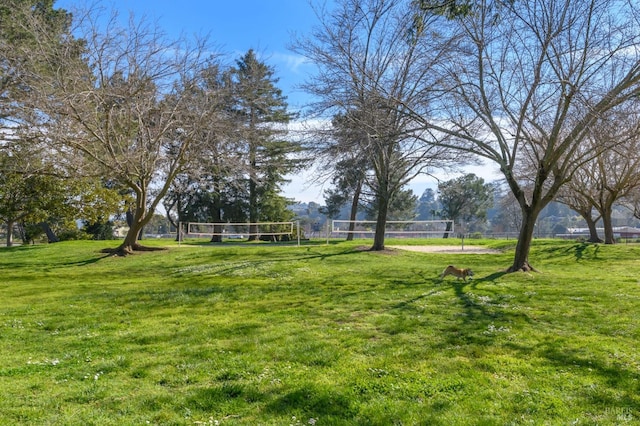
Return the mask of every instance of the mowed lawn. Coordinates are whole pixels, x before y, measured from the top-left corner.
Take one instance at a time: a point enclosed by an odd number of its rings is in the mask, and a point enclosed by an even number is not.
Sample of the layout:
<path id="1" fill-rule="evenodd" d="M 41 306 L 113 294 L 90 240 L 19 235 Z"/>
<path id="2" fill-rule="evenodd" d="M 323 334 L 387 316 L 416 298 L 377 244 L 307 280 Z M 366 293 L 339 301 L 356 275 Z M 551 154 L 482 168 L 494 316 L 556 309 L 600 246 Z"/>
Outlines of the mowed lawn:
<path id="1" fill-rule="evenodd" d="M 530 260 L 539 273 L 502 274 L 511 263 L 515 241 L 479 241 L 503 252 L 499 254 L 420 253 L 396 250 L 375 253 L 362 250 L 371 241 L 293 246 L 263 244 L 219 245 L 178 245 L 164 241 L 169 250 L 125 257 L 107 257 L 99 251 L 118 242 L 74 242 L 0 249 L 0 424 L 49 425 L 505 425 L 615 425 L 640 423 L 640 246 L 632 244 L 610 246 L 546 240 L 535 241 Z M 476 276 L 470 283 L 437 276 L 447 264 L 473 268 Z M 442 244 L 442 240 L 410 241 L 414 244 Z"/>

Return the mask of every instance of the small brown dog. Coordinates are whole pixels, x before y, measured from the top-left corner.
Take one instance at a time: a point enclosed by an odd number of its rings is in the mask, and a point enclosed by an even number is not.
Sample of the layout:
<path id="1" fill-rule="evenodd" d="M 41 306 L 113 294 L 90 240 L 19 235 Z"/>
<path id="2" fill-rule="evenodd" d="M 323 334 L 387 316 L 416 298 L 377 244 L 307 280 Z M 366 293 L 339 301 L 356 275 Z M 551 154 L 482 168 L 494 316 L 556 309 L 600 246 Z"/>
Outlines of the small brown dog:
<path id="1" fill-rule="evenodd" d="M 473 277 L 473 270 L 469 269 L 458 268 L 453 265 L 448 265 L 445 269 L 440 276 L 440 278 L 444 278 L 445 276 L 450 275 L 456 276 L 458 280 L 461 278 L 466 282 L 466 277 Z"/>

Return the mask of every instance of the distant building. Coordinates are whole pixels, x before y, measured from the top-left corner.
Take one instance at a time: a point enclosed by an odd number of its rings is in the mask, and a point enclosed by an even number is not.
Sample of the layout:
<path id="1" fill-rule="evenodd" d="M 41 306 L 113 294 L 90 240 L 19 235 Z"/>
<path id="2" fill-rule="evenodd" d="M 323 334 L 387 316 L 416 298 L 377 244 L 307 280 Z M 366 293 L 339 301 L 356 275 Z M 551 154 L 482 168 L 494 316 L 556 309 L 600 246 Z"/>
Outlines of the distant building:
<path id="1" fill-rule="evenodd" d="M 613 227 L 614 238 L 640 238 L 640 228 L 625 226 L 620 227 Z M 554 235 L 559 238 L 573 239 L 582 238 L 586 238 L 590 237 L 589 230 L 588 228 L 568 228 L 567 233 Z M 598 235 L 604 235 L 604 228 L 596 228 Z"/>

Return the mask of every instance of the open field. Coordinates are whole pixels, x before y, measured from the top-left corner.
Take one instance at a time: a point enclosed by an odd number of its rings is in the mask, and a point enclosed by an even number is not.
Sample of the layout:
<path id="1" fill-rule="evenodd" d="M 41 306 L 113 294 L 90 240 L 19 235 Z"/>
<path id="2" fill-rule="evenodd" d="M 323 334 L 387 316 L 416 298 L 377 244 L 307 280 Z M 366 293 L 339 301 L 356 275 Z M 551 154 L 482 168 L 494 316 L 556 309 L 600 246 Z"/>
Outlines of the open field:
<path id="1" fill-rule="evenodd" d="M 356 424 L 503 425 L 615 425 L 640 423 L 640 245 L 602 246 L 563 241 L 536 240 L 529 260 L 541 273 L 502 274 L 511 261 L 514 241 L 479 241 L 498 254 L 487 254 L 390 250 L 378 254 L 361 250 L 369 241 L 296 247 L 264 244 L 171 246 L 167 251 L 145 253 L 124 258 L 106 257 L 99 250 L 116 242 L 74 242 L 0 249 L 0 424 L 49 425 L 352 425 Z M 474 269 L 475 279 L 467 283 L 437 276 L 450 263 Z M 388 240 L 388 245 L 443 244 L 442 240 Z"/>

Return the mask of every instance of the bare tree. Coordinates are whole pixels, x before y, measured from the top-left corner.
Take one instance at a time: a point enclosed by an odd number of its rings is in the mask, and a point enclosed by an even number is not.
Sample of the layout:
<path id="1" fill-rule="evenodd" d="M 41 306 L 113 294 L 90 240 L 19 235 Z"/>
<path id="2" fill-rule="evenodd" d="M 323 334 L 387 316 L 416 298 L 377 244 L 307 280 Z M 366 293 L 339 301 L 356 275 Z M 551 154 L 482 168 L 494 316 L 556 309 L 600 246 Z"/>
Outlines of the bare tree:
<path id="1" fill-rule="evenodd" d="M 34 105 L 34 118 L 41 119 L 35 128 L 44 129 L 52 147 L 73 161 L 80 174 L 98 174 L 112 179 L 130 190 L 134 195 L 130 229 L 117 252 L 123 254 L 144 249 L 137 241 L 138 233 L 151 218 L 174 178 L 184 166 L 193 143 L 197 138 L 204 119 L 211 119 L 211 114 L 191 107 L 196 84 L 207 53 L 207 46 L 203 41 L 191 42 L 168 40 L 158 28 L 144 21 L 129 20 L 128 26 L 121 27 L 115 14 L 101 27 L 103 15 L 92 11 L 83 14 L 75 13 L 77 27 L 73 31 L 83 43 L 70 41 L 52 55 L 42 51 L 43 58 L 48 56 L 60 66 L 53 76 L 41 76 Z"/>
<path id="2" fill-rule="evenodd" d="M 571 181 L 560 189 L 556 198 L 560 202 L 577 212 L 585 221 L 589 230 L 589 237 L 588 241 L 595 243 L 604 241 L 598 235 L 596 222 L 601 219 L 601 215 L 594 216 L 594 201 L 598 196 L 598 184 L 594 179 L 594 175 L 586 165 L 575 172 Z"/>
<path id="3" fill-rule="evenodd" d="M 607 144 L 592 145 L 589 139 L 591 129 L 611 111 L 624 105 L 640 94 L 640 35 L 637 3 L 609 0 L 570 1 L 558 0 L 523 2 L 479 0 L 470 15 L 455 21 L 463 35 L 457 49 L 443 69 L 446 92 L 440 104 L 441 124 L 425 123 L 425 127 L 455 137 L 465 145 L 465 150 L 496 163 L 519 204 L 522 212 L 522 222 L 513 262 L 507 271 L 530 270 L 529 255 L 536 220 L 541 210 L 556 197 L 561 187 L 569 180 L 576 169 L 610 148 Z"/>
<path id="4" fill-rule="evenodd" d="M 595 224 L 587 218 L 593 207 L 598 212 L 603 222 L 605 244 L 615 244 L 615 238 L 613 230 L 612 216 L 614 204 L 627 197 L 640 186 L 640 154 L 638 150 L 640 146 L 640 124 L 637 105 L 633 104 L 628 108 L 620 111 L 592 128 L 591 137 L 595 145 L 614 146 L 578 169 L 567 187 L 561 190 L 561 199 L 567 204 L 583 216 L 589 225 L 592 240 L 598 241 L 597 233 L 594 240 Z"/>
<path id="5" fill-rule="evenodd" d="M 242 172 L 240 148 L 232 135 L 237 132 L 237 122 L 229 107 L 233 104 L 230 71 L 215 60 L 201 70 L 199 81 L 191 87 L 192 97 L 189 103 L 189 109 L 195 117 L 203 117 L 196 121 L 200 123 L 199 128 L 194 130 L 198 133 L 195 143 L 190 150 L 189 166 L 177 175 L 163 201 L 168 220 L 178 229 L 180 222 L 190 221 L 201 222 L 222 222 L 224 193 L 228 188 L 240 186 L 237 175 Z M 222 239 L 221 235 L 214 235 L 211 242 L 218 242 Z M 221 229 L 214 229 L 218 234 Z M 177 238 L 181 237 L 179 232 Z"/>
<path id="6" fill-rule="evenodd" d="M 367 176 L 367 186 L 375 191 L 377 217 L 375 235 L 372 250 L 383 250 L 388 209 L 394 197 L 404 185 L 420 173 L 427 173 L 437 167 L 446 167 L 462 156 L 447 148 L 435 144 L 430 133 L 417 130 L 413 119 L 408 113 L 409 108 L 432 101 L 438 96 L 433 89 L 438 83 L 434 67 L 450 47 L 450 39 L 440 37 L 437 32 L 416 31 L 413 25 L 417 13 L 425 19 L 421 21 L 426 27 L 431 21 L 427 12 L 421 12 L 403 0 L 340 0 L 332 11 L 317 9 L 320 26 L 313 31 L 311 38 L 296 41 L 292 49 L 308 58 L 318 66 L 318 73 L 302 87 L 318 99 L 311 107 L 316 114 L 326 117 L 341 116 L 341 126 L 335 129 L 336 137 L 319 138 L 320 142 L 316 147 L 318 155 L 334 152 L 333 148 L 339 138 L 343 148 L 355 152 L 370 166 Z M 338 135 L 350 129 L 349 146 L 344 143 L 347 139 Z"/>
<path id="7" fill-rule="evenodd" d="M 521 210 L 513 194 L 503 181 L 496 182 L 494 197 L 494 204 L 497 209 L 497 213 L 493 219 L 492 224 L 494 232 L 503 233 L 508 236 L 514 233 L 518 230 L 521 223 Z"/>

